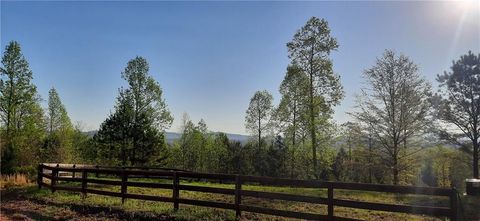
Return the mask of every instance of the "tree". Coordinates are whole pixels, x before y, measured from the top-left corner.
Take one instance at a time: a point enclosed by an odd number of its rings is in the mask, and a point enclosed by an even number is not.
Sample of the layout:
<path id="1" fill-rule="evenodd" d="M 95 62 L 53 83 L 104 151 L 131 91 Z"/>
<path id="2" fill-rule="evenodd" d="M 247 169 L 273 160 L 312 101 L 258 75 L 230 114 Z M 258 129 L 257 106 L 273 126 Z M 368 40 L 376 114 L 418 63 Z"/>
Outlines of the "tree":
<path id="1" fill-rule="evenodd" d="M 278 177 L 282 177 L 286 176 L 286 161 L 287 149 L 283 139 L 281 136 L 276 136 L 269 149 L 267 153 L 268 172 L 268 176 Z"/>
<path id="2" fill-rule="evenodd" d="M 424 167 L 422 169 L 421 174 L 421 178 L 423 182 L 429 186 L 437 186 L 437 184 L 438 182 L 433 170 L 432 164 L 432 160 L 427 160 L 425 163 Z"/>
<path id="3" fill-rule="evenodd" d="M 162 96 L 163 92 L 160 86 L 149 73 L 149 66 L 147 61 L 142 57 L 137 57 L 128 62 L 127 66 L 122 74 L 122 78 L 128 82 L 128 88 L 120 88 L 120 92 L 115 111 L 102 125 L 95 140 L 100 142 L 100 146 L 109 146 L 110 149 L 115 149 L 121 146 L 120 156 L 123 166 L 129 160 L 131 165 L 162 164 L 166 156 L 164 155 L 166 146 L 164 138 L 163 131 L 171 125 L 173 119 Z"/>
<path id="4" fill-rule="evenodd" d="M 229 147 L 230 142 L 226 134 L 224 133 L 217 133 L 214 137 L 214 143 L 212 147 L 212 153 L 209 159 L 209 163 L 210 162 L 212 166 L 209 168 L 211 168 L 210 172 L 226 173 L 230 173 L 231 169 L 233 154 L 231 151 Z"/>
<path id="5" fill-rule="evenodd" d="M 333 107 L 339 104 L 344 95 L 340 81 L 340 77 L 333 72 L 332 63 L 329 58 L 330 52 L 338 47 L 336 39 L 330 35 L 330 31 L 327 20 L 311 17 L 302 28 L 295 33 L 292 41 L 287 44 L 289 56 L 293 61 L 308 77 L 308 83 L 306 86 L 308 93 L 308 100 L 307 105 L 309 112 L 309 127 L 312 149 L 314 174 L 318 179 L 317 156 L 317 148 L 318 144 L 317 136 L 318 126 L 327 119 L 332 117 L 330 115 L 333 111 Z"/>
<path id="6" fill-rule="evenodd" d="M 301 126 L 303 126 L 300 122 L 305 120 L 306 114 L 306 109 L 304 103 L 305 98 L 308 97 L 307 94 L 306 85 L 308 85 L 308 79 L 305 73 L 296 65 L 291 65 L 287 67 L 287 72 L 280 86 L 280 93 L 282 96 L 279 106 L 275 111 L 275 118 L 279 123 L 279 125 L 286 138 L 290 151 L 290 175 L 292 178 L 295 165 L 294 156 L 298 141 L 296 139 L 300 137 L 301 131 Z"/>
<path id="7" fill-rule="evenodd" d="M 393 184 L 397 185 L 399 182 L 399 174 L 413 164 L 404 161 L 413 160 L 411 157 L 420 150 L 414 148 L 414 137 L 421 135 L 425 130 L 429 122 L 428 118 L 430 109 L 430 85 L 418 72 L 417 66 L 407 57 L 403 55 L 398 56 L 392 51 L 386 50 L 382 58 L 377 59 L 376 64 L 371 68 L 364 71 L 363 76 L 368 86 L 362 90 L 362 94 L 357 101 L 357 107 L 358 111 L 352 115 L 359 121 L 367 125 L 372 131 L 372 135 L 375 140 L 378 140 L 381 147 L 382 157 L 385 163 L 391 170 L 393 178 Z"/>
<path id="8" fill-rule="evenodd" d="M 96 155 L 101 163 L 126 166 L 131 156 L 127 155 L 133 149 L 132 141 L 132 137 L 131 133 L 133 125 L 133 105 L 131 96 L 123 91 L 120 91 L 116 104 L 114 113 L 110 113 L 109 117 L 100 125 L 100 129 L 93 137 L 94 142 L 97 147 Z"/>
<path id="9" fill-rule="evenodd" d="M 79 163 L 88 164 L 92 164 L 94 163 L 96 159 L 96 155 L 95 146 L 91 137 L 86 133 L 82 132 L 83 130 L 81 123 L 77 123 L 74 127 L 73 133 L 72 136 L 72 148 L 73 150 L 72 163 L 76 163 L 81 164 Z"/>
<path id="10" fill-rule="evenodd" d="M 51 88 L 49 91 L 48 107 L 47 112 L 47 127 L 48 135 L 44 143 L 42 161 L 49 162 L 69 162 L 73 156 L 72 141 L 73 130 L 73 126 L 65 108 L 61 101 L 59 96 L 55 88 Z"/>
<path id="11" fill-rule="evenodd" d="M 353 157 L 353 149 L 362 148 L 368 145 L 364 145 L 368 139 L 361 125 L 357 123 L 348 121 L 340 125 L 339 136 L 339 142 L 346 153 L 345 164 L 345 168 L 346 172 L 345 177 L 351 179 L 354 175 L 360 175 L 360 174 L 353 172 L 354 168 Z M 370 169 L 371 165 L 369 164 L 371 159 L 367 159 L 362 166 Z M 357 160 L 359 159 L 359 156 L 356 156 Z M 361 174 L 362 175 L 366 174 Z"/>
<path id="12" fill-rule="evenodd" d="M 23 55 L 19 43 L 15 41 L 11 41 L 6 47 L 2 59 L 2 66 L 0 69 L 0 116 L 2 124 L 2 136 L 5 140 L 2 139 L 1 148 L 2 161 L 1 168 L 2 173 L 7 173 L 12 172 L 12 167 L 15 166 L 15 159 L 19 152 L 25 152 L 35 158 L 38 154 L 39 141 L 43 135 L 43 112 L 39 104 L 40 98 L 37 93 L 36 87 L 31 81 L 33 77 L 27 61 Z M 25 161 L 17 162 L 17 166 L 23 163 L 31 164 L 35 163 L 36 159 L 29 158 Z"/>
<path id="13" fill-rule="evenodd" d="M 197 126 L 198 130 L 202 133 L 204 134 L 208 134 L 208 128 L 205 121 L 202 119 L 198 122 Z"/>
<path id="14" fill-rule="evenodd" d="M 65 107 L 61 101 L 59 96 L 55 88 L 52 87 L 49 91 L 48 108 L 47 115 L 48 113 L 47 120 L 48 132 L 51 133 L 61 130 L 69 129 L 73 127 L 70 119 L 68 115 Z"/>
<path id="15" fill-rule="evenodd" d="M 258 137 L 258 147 L 260 150 L 262 143 L 262 134 L 265 130 L 269 128 L 270 118 L 273 107 L 272 102 L 273 98 L 271 94 L 265 90 L 263 91 L 257 91 L 251 99 L 249 106 L 246 112 L 246 127 L 250 132 Z"/>
<path id="16" fill-rule="evenodd" d="M 337 180 L 342 181 L 343 181 L 345 177 L 345 173 L 347 169 L 346 166 L 347 157 L 348 157 L 346 152 L 344 148 L 340 148 L 340 149 L 336 156 L 332 167 L 333 173 L 333 174 Z"/>
<path id="17" fill-rule="evenodd" d="M 174 166 L 182 168 L 183 170 L 196 171 L 200 168 L 201 161 L 202 149 L 201 145 L 203 140 L 203 134 L 198 128 L 190 119 L 189 115 L 185 112 L 182 117 L 181 134 L 182 134 L 177 144 L 179 149 L 180 156 L 177 156 L 179 159 Z"/>
<path id="18" fill-rule="evenodd" d="M 450 72 L 446 72 L 442 75 L 437 75 L 437 80 L 440 84 L 439 105 L 439 118 L 447 125 L 454 125 L 460 132 L 453 130 L 445 130 L 441 131 L 442 137 L 454 142 L 462 147 L 462 149 L 473 156 L 472 166 L 473 176 L 479 178 L 480 127 L 480 54 L 476 55 L 469 51 L 468 54 L 464 55 L 458 60 L 453 62 Z M 471 142 L 470 144 L 463 142 L 464 137 Z"/>

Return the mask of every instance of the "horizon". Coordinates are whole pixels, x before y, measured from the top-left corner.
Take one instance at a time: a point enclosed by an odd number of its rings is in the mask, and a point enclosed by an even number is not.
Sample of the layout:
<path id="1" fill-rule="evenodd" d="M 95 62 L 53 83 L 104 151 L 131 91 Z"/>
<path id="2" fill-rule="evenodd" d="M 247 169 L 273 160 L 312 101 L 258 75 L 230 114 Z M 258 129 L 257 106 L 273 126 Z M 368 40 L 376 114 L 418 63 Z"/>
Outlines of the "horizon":
<path id="1" fill-rule="evenodd" d="M 196 124 L 202 117 L 211 131 L 247 135 L 245 128 L 245 113 L 250 99 L 257 90 L 267 90 L 273 95 L 276 106 L 280 99 L 278 88 L 285 74 L 289 62 L 286 44 L 293 38 L 293 34 L 312 16 L 326 19 L 334 37 L 338 40 L 340 48 L 331 55 L 335 72 L 340 75 L 346 96 L 340 105 L 335 108 L 334 120 L 340 124 L 351 119 L 346 113 L 354 109 L 354 94 L 360 93 L 363 70 L 370 68 L 386 48 L 408 56 L 419 66 L 420 72 L 432 85 L 435 92 L 438 85 L 435 80 L 436 75 L 450 70 L 451 62 L 469 51 L 480 54 L 480 2 L 475 1 L 467 7 L 455 1 L 445 2 L 19 2 L 1 1 L 1 50 L 12 40 L 18 41 L 33 73 L 33 80 L 41 97 L 45 100 L 51 87 L 56 88 L 73 122 L 82 122 L 84 131 L 95 131 L 113 109 L 119 87 L 126 86 L 120 75 L 129 60 L 137 56 L 144 56 L 149 62 L 151 75 L 160 83 L 167 104 L 175 119 L 168 132 L 178 132 L 182 114 L 186 112 Z"/>

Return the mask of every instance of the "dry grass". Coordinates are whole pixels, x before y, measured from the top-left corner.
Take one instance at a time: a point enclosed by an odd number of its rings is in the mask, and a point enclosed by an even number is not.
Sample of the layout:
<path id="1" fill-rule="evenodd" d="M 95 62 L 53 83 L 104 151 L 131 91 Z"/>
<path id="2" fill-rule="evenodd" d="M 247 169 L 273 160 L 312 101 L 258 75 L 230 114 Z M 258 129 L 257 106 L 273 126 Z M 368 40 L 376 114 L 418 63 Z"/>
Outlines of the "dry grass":
<path id="1" fill-rule="evenodd" d="M 15 173 L 16 174 L 6 175 L 0 175 L 0 182 L 1 180 L 0 187 L 1 189 L 5 189 L 14 186 L 22 186 L 29 185 L 31 182 L 25 174 Z"/>

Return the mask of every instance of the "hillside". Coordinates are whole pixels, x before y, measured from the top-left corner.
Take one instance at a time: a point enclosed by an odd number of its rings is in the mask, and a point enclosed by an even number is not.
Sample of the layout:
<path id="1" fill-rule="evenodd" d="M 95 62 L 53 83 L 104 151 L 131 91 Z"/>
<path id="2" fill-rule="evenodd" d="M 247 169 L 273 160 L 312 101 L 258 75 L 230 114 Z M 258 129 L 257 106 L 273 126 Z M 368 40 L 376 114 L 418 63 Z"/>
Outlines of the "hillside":
<path id="1" fill-rule="evenodd" d="M 234 141 L 238 141 L 243 144 L 244 144 L 248 141 L 249 137 L 250 136 L 245 135 L 228 133 L 225 133 L 229 139 L 230 140 Z M 181 133 L 173 132 L 165 132 L 166 138 L 167 143 L 171 144 L 176 140 L 180 139 L 181 135 Z M 97 132 L 97 130 L 93 130 L 91 131 L 87 131 L 83 133 L 87 135 L 90 137 L 93 137 Z M 211 132 L 215 134 L 222 132 Z"/>

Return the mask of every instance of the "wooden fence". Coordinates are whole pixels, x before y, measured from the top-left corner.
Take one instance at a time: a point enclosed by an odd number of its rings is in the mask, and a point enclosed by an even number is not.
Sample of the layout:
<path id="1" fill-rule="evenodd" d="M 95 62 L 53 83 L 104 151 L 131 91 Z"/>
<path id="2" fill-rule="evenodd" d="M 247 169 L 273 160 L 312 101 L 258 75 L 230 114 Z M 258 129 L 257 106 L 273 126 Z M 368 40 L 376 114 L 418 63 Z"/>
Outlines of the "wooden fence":
<path id="1" fill-rule="evenodd" d="M 85 195 L 89 193 L 117 197 L 121 197 L 123 203 L 126 198 L 166 202 L 172 202 L 175 210 L 179 209 L 179 204 L 185 204 L 234 210 L 239 218 L 242 212 L 249 212 L 295 218 L 314 220 L 358 220 L 353 218 L 337 217 L 334 213 L 334 206 L 371 210 L 447 217 L 451 220 L 457 220 L 457 194 L 455 189 L 424 187 L 402 186 L 356 183 L 330 182 L 315 180 L 301 180 L 265 177 L 222 174 L 199 173 L 157 169 L 153 170 L 117 168 L 104 168 L 96 166 L 79 166 L 51 165 L 39 164 L 38 169 L 38 183 L 39 189 L 43 186 L 49 188 L 53 192 L 60 190 L 80 192 Z M 449 197 L 450 207 L 442 207 L 410 205 L 401 205 L 356 201 L 334 198 L 334 190 L 346 190 L 369 191 L 387 193 L 427 195 Z M 328 205 L 328 214 L 321 214 L 298 212 L 253 206 L 242 204 L 242 197 L 252 197 L 273 200 L 279 200 Z M 320 188 L 327 189 L 328 197 L 320 197 L 258 191 L 242 190 L 242 183 L 256 183 L 261 185 L 278 186 L 288 186 L 302 188 Z M 218 202 L 180 198 L 180 190 L 194 191 L 230 195 L 235 197 L 234 203 Z M 225 182 L 235 183 L 235 189 L 185 185 L 180 184 L 181 179 L 221 180 Z M 128 187 L 164 188 L 172 190 L 172 197 L 154 196 L 128 193 Z M 172 183 L 163 183 L 128 181 L 132 176 L 157 177 L 172 180 Z M 88 183 L 120 186 L 120 192 L 113 192 L 88 188 Z M 89 174 L 120 177 L 122 180 L 91 179 Z M 58 181 L 81 182 L 81 187 L 66 186 L 58 185 Z M 49 179 L 50 184 L 44 182 L 44 178 Z M 73 175 L 67 176 L 58 175 L 68 173 Z"/>

